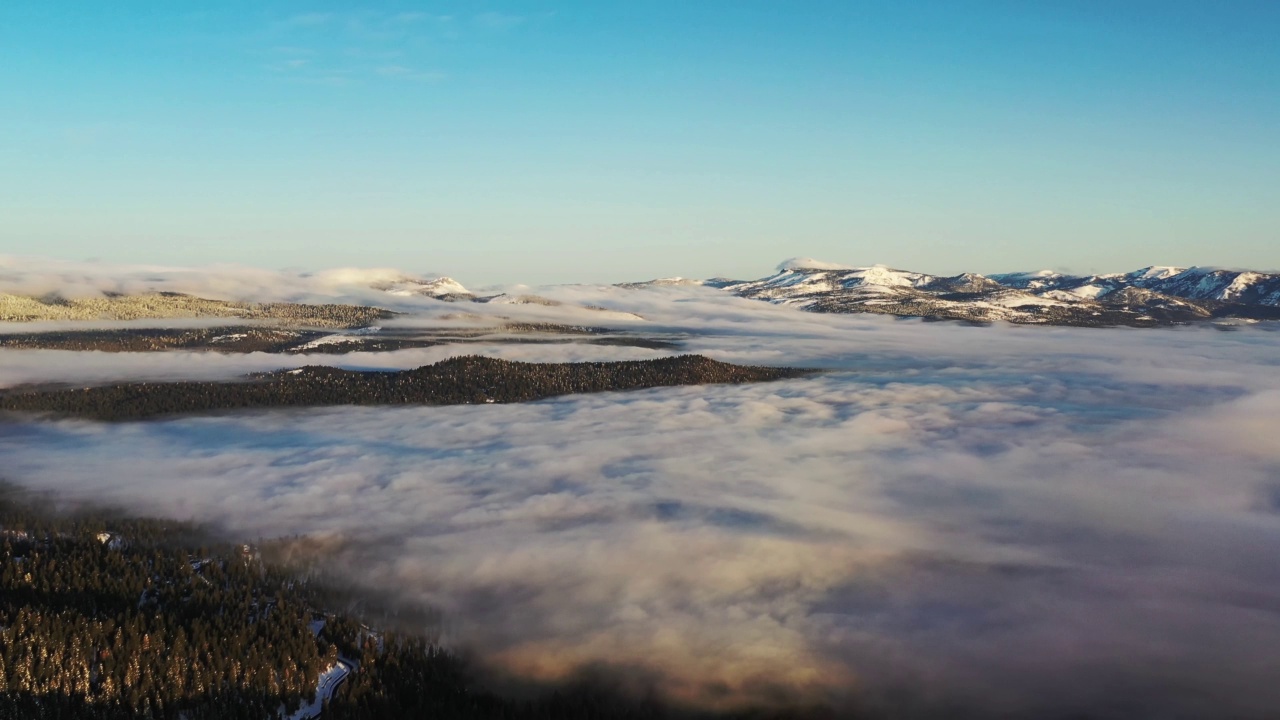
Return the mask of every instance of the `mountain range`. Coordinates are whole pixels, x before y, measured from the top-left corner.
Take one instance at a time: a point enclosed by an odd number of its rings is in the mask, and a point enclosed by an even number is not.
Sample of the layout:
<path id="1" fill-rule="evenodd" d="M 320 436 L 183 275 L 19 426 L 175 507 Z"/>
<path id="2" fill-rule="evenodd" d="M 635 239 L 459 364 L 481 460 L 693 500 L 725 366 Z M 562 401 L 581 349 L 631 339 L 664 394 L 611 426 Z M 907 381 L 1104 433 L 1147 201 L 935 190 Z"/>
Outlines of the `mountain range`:
<path id="1" fill-rule="evenodd" d="M 1129 273 L 1073 275 L 1050 271 L 982 275 L 973 273 L 944 276 L 895 269 L 883 266 L 851 267 L 799 257 L 782 263 L 772 275 L 756 280 L 667 278 L 628 286 L 695 284 L 719 288 L 737 295 L 817 312 L 872 313 L 985 323 L 995 321 L 1029 324 L 1102 326 L 1155 326 L 1209 320 L 1251 321 L 1280 318 L 1280 274 L 1211 268 L 1146 267 Z"/>
<path id="2" fill-rule="evenodd" d="M 882 314 L 985 324 L 1000 321 L 1022 324 L 1149 327 L 1210 321 L 1220 327 L 1280 318 L 1280 273 L 1220 268 L 1151 266 L 1125 273 L 1077 275 L 1048 270 L 984 275 L 969 272 L 947 277 L 878 265 L 855 267 L 798 257 L 780 264 L 772 274 L 755 280 L 670 278 L 619 284 L 621 288 L 637 289 L 676 286 L 702 287 L 813 312 Z M 117 279 L 70 276 L 64 283 L 74 294 L 47 288 L 40 293 L 22 292 L 22 273 L 0 274 L 0 321 L 69 320 L 124 320 L 144 318 L 233 317 L 268 319 L 304 327 L 364 327 L 376 319 L 391 316 L 377 297 L 423 297 L 452 302 L 557 306 L 600 312 L 586 323 L 604 323 L 606 308 L 527 293 L 527 289 L 477 294 L 450 277 L 418 277 L 391 270 L 341 269 L 297 276 L 281 275 L 282 285 L 298 292 L 267 291 L 270 302 L 249 302 L 264 284 L 248 285 L 240 292 L 219 290 L 239 300 L 207 300 L 185 275 Z M 324 296 L 350 304 L 305 304 Z M 230 279 L 218 277 L 213 287 Z"/>
<path id="3" fill-rule="evenodd" d="M 880 314 L 982 323 L 1001 321 L 1023 324 L 1148 327 L 1211 320 L 1230 323 L 1280 319 L 1280 274 L 1219 268 L 1150 266 L 1126 273 L 1075 275 L 1048 270 L 984 275 L 973 273 L 945 276 L 895 269 L 880 265 L 854 267 L 797 257 L 780 264 L 772 275 L 755 280 L 666 278 L 620 285 L 631 288 L 681 285 L 715 287 L 740 296 L 816 312 Z M 405 280 L 378 288 L 397 295 L 419 294 L 444 300 L 490 302 L 529 302 L 529 297 L 477 296 L 449 277 L 428 280 Z"/>

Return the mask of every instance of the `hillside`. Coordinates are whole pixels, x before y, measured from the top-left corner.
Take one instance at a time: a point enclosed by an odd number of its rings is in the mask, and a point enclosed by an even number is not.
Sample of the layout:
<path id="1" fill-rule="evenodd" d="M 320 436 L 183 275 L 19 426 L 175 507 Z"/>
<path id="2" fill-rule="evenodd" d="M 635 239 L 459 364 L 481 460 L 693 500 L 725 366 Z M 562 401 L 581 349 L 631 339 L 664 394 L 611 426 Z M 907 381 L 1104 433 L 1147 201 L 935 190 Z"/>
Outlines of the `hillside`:
<path id="1" fill-rule="evenodd" d="M 523 363 L 477 356 L 456 357 L 412 370 L 393 372 L 365 372 L 313 366 L 267 374 L 244 382 L 203 382 L 133 383 L 74 389 L 36 390 L 16 389 L 0 394 L 0 411 L 42 412 L 104 420 L 131 420 L 163 415 L 241 409 L 303 406 L 502 403 L 528 401 L 560 395 L 680 385 L 756 382 L 796 377 L 812 371 L 787 368 L 742 366 L 718 362 L 702 356 L 688 355 L 650 360 L 578 363 Z"/>
<path id="2" fill-rule="evenodd" d="M 82 507 L 67 511 L 43 496 L 34 498 L 0 481 L 0 717 L 30 720 L 269 720 L 438 718 L 442 720 L 635 720 L 658 717 L 710 720 L 732 716 L 682 712 L 582 682 L 512 699 L 484 689 L 469 665 L 451 651 L 432 645 L 422 633 L 379 629 L 405 616 L 401 607 L 354 615 L 339 608 L 355 605 L 351 592 L 328 584 L 324 573 L 285 560 L 304 539 L 267 541 L 260 545 L 233 544 L 201 526 Z M 797 717 L 793 712 L 773 714 L 743 713 L 741 718 Z"/>
<path id="3" fill-rule="evenodd" d="M 54 296 L 40 298 L 0 293 L 0 321 L 7 322 L 164 319 L 213 317 L 265 321 L 301 326 L 336 328 L 359 327 L 390 317 L 394 314 L 376 307 L 335 304 L 259 303 L 213 300 L 172 292 L 160 292 L 71 299 Z"/>

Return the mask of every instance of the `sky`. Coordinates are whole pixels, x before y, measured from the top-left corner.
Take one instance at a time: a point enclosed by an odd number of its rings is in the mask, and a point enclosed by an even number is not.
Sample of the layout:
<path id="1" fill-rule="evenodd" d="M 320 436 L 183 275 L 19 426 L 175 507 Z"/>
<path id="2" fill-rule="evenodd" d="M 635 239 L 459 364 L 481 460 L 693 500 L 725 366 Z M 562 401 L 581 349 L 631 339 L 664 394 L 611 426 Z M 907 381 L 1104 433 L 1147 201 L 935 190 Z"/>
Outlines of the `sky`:
<path id="1" fill-rule="evenodd" d="M 0 253 L 180 265 L 220 263 L 312 269 L 358 265 L 450 274 L 468 285 L 640 280 L 668 276 L 760 278 L 783 258 L 801 255 L 857 265 L 880 263 L 931 273 L 996 272 L 1049 268 L 1079 272 L 1125 271 L 1152 264 L 1280 269 L 1280 42 L 1280 5 L 1273 2 L 643 2 L 558 1 L 331 3 L 233 0 L 203 3 L 0 2 Z"/>

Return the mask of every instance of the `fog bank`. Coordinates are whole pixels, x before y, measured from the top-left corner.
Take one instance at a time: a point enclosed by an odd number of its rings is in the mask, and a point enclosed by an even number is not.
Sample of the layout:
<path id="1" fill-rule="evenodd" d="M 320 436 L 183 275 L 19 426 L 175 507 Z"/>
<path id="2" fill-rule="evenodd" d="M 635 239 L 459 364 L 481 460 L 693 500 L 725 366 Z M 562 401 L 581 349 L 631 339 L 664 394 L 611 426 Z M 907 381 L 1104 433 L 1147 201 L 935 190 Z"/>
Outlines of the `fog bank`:
<path id="1" fill-rule="evenodd" d="M 952 716 L 1263 717 L 1280 705 L 1274 671 L 1280 656 L 1280 449 L 1273 432 L 1280 417 L 1280 333 L 1261 331 L 988 328 L 806 314 L 702 291 L 564 288 L 562 295 L 641 314 L 655 331 L 682 335 L 688 349 L 727 361 L 820 366 L 831 374 L 754 386 L 691 387 L 564 398 L 523 405 L 410 408 L 343 408 L 106 425 L 73 422 L 0 424 L 4 473 L 18 482 L 173 516 L 217 520 L 245 534 L 322 533 L 343 541 L 332 561 L 371 590 L 434 604 L 446 612 L 448 639 L 508 671 L 549 680 L 598 662 L 634 669 L 672 697 L 704 705 L 816 699 L 902 717 Z M 539 345 L 535 353 L 621 351 Z"/>

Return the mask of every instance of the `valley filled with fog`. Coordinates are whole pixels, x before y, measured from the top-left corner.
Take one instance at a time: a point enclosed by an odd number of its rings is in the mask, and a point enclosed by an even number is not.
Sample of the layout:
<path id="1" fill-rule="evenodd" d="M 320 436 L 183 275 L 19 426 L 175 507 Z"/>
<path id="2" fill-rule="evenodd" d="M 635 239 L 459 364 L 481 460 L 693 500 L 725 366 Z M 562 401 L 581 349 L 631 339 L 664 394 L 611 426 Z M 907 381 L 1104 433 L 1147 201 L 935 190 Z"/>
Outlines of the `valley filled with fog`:
<path id="1" fill-rule="evenodd" d="M 326 562 L 369 592 L 441 609 L 440 639 L 515 677 L 553 681 L 593 667 L 697 707 L 822 702 L 906 716 L 982 709 L 982 714 L 1088 712 L 1098 717 L 1260 715 L 1280 703 L 1273 677 L 1280 632 L 1280 448 L 1273 435 L 1280 408 L 1280 336 L 1266 323 L 1244 328 L 1112 329 L 960 325 L 875 316 L 807 313 L 695 286 L 583 286 L 537 288 L 552 303 L 466 306 L 425 298 L 381 299 L 381 307 L 405 313 L 383 324 L 401 329 L 505 320 L 574 324 L 594 318 L 614 332 L 671 342 L 673 348 L 485 341 L 379 353 L 308 355 L 0 350 L 0 384 L 235 378 L 247 373 L 318 364 L 365 370 L 412 368 L 462 353 L 544 362 L 646 359 L 693 352 L 731 363 L 821 368 L 819 375 L 756 385 L 679 387 L 566 397 L 511 405 L 275 410 L 111 424 L 23 417 L 0 424 L 4 477 L 19 484 L 165 516 L 215 522 L 242 536 L 312 535 L 329 540 Z"/>
<path id="2" fill-rule="evenodd" d="M 0 720 L 1280 720 L 1280 0 L 1119 2 L 801 2 L 685 1 L 121 3 L 0 1 Z"/>

